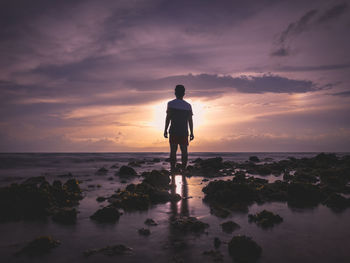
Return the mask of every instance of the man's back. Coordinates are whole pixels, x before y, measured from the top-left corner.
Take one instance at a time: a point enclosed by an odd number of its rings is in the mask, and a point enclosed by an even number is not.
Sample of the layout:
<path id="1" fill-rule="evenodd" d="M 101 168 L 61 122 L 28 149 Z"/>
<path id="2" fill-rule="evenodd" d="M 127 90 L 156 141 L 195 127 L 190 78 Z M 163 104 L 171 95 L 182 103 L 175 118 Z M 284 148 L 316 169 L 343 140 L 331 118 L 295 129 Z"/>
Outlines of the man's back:
<path id="1" fill-rule="evenodd" d="M 171 124 L 169 132 L 171 135 L 182 136 L 188 136 L 188 123 L 189 117 L 193 115 L 191 105 L 182 99 L 175 99 L 173 100 L 168 102 L 167 113 L 169 116 L 171 120 Z"/>

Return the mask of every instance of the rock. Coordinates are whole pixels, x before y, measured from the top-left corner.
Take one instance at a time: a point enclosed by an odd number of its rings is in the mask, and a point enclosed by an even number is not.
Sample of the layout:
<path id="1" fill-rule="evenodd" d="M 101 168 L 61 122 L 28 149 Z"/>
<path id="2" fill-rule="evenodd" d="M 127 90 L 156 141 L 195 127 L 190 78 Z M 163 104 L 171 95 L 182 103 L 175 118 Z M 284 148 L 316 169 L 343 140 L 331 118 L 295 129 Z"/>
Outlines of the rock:
<path id="1" fill-rule="evenodd" d="M 288 195 L 288 205 L 294 207 L 312 207 L 318 205 L 325 197 L 321 191 L 319 187 L 319 186 L 307 183 L 293 182 L 288 185 L 287 193 Z"/>
<path id="2" fill-rule="evenodd" d="M 99 253 L 109 256 L 122 255 L 131 253 L 132 249 L 122 244 L 118 244 L 118 245 L 111 246 L 107 246 L 102 248 L 96 249 L 92 249 L 84 251 L 84 256 L 90 256 Z"/>
<path id="3" fill-rule="evenodd" d="M 71 178 L 73 177 L 72 173 L 68 172 L 70 173 L 58 175 L 57 177 L 64 178 L 68 178 L 66 177 Z"/>
<path id="4" fill-rule="evenodd" d="M 112 177 L 108 177 L 109 182 L 110 181 L 114 180 L 114 178 Z"/>
<path id="5" fill-rule="evenodd" d="M 254 215 L 253 214 L 249 214 L 248 217 L 250 222 L 254 222 L 259 226 L 266 228 L 272 227 L 276 224 L 283 222 L 283 218 L 277 214 L 275 214 L 269 211 L 265 210 L 262 211 Z"/>
<path id="6" fill-rule="evenodd" d="M 218 205 L 212 205 L 210 208 L 210 213 L 218 217 L 222 218 L 226 218 L 232 213 L 229 210 L 223 207 L 221 207 Z"/>
<path id="7" fill-rule="evenodd" d="M 143 182 L 144 182 L 156 187 L 168 187 L 171 180 L 170 179 L 168 174 L 165 174 L 157 170 L 153 170 L 152 172 L 146 172 L 142 173 L 142 175 L 144 178 Z"/>
<path id="8" fill-rule="evenodd" d="M 92 216 L 90 216 L 91 219 L 96 221 L 100 223 L 114 223 L 119 220 L 120 214 L 120 213 L 117 209 L 112 206 L 109 206 L 105 207 L 96 211 Z"/>
<path id="9" fill-rule="evenodd" d="M 240 226 L 236 223 L 232 221 L 228 221 L 221 224 L 221 226 L 223 231 L 227 233 L 231 233 L 236 230 L 240 228 Z"/>
<path id="10" fill-rule="evenodd" d="M 142 228 L 138 230 L 138 233 L 141 235 L 145 236 L 149 236 L 151 234 L 150 230 L 145 228 Z"/>
<path id="11" fill-rule="evenodd" d="M 345 209 L 350 206 L 350 200 L 338 194 L 334 193 L 331 193 L 323 203 L 325 205 L 335 211 L 341 211 Z"/>
<path id="12" fill-rule="evenodd" d="M 157 223 L 152 219 L 150 218 L 147 218 L 144 223 L 145 224 L 149 226 L 156 226 L 159 224 Z"/>
<path id="13" fill-rule="evenodd" d="M 214 246 L 216 249 L 219 248 L 221 244 L 221 240 L 217 237 L 215 237 L 214 240 Z"/>
<path id="14" fill-rule="evenodd" d="M 242 235 L 237 235 L 239 236 L 234 236 L 231 240 L 228 245 L 229 254 L 232 256 L 235 261 L 240 262 L 256 262 L 261 255 L 262 249 L 258 244 L 249 237 Z"/>
<path id="15" fill-rule="evenodd" d="M 118 164 L 115 164 L 111 166 L 110 169 L 115 169 L 119 168 Z"/>
<path id="16" fill-rule="evenodd" d="M 209 227 L 209 224 L 203 222 L 194 217 L 189 217 L 181 216 L 183 217 L 178 217 L 174 218 L 171 222 L 171 227 L 181 232 L 188 232 L 199 233 L 203 233 L 205 229 Z"/>
<path id="17" fill-rule="evenodd" d="M 39 256 L 47 253 L 51 250 L 59 245 L 61 243 L 57 240 L 55 240 L 50 236 L 41 236 L 28 243 L 26 246 L 16 253 L 16 255 L 37 256 Z"/>
<path id="18" fill-rule="evenodd" d="M 256 156 L 250 156 L 249 159 L 249 161 L 254 162 L 260 162 L 260 159 Z"/>
<path id="19" fill-rule="evenodd" d="M 128 211 L 139 210 L 145 210 L 151 206 L 149 205 L 163 203 L 170 201 L 178 201 L 182 198 L 177 194 L 172 195 L 168 191 L 169 186 L 164 184 L 163 182 L 155 182 L 150 179 L 154 179 L 153 175 L 149 178 L 145 178 L 142 183 L 136 184 L 129 184 L 124 190 L 120 191 L 113 195 L 109 198 L 109 202 L 114 206 Z M 169 177 L 165 175 L 161 175 L 160 180 L 166 181 L 163 179 Z M 158 174 L 154 177 L 158 178 Z M 156 184 L 152 186 L 150 183 Z"/>
<path id="20" fill-rule="evenodd" d="M 64 185 L 63 187 L 66 187 L 69 192 L 76 193 L 80 194 L 81 192 L 81 190 L 79 186 L 79 182 L 75 179 L 69 179 Z"/>
<path id="21" fill-rule="evenodd" d="M 55 211 L 52 217 L 53 221 L 63 224 L 74 224 L 76 223 L 77 215 L 77 210 L 74 208 L 68 207 L 64 207 L 66 208 L 61 208 Z"/>
<path id="22" fill-rule="evenodd" d="M 128 163 L 128 166 L 135 167 L 141 167 L 141 165 L 145 163 L 145 161 L 137 160 L 133 161 L 132 161 Z"/>
<path id="23" fill-rule="evenodd" d="M 201 180 L 203 181 L 201 182 L 206 182 L 210 180 L 206 178 L 205 178 Z"/>
<path id="24" fill-rule="evenodd" d="M 116 174 L 117 175 L 121 177 L 132 177 L 137 176 L 137 174 L 135 170 L 131 167 L 127 166 L 122 166 Z"/>
<path id="25" fill-rule="evenodd" d="M 99 202 L 103 202 L 108 199 L 105 197 L 100 196 L 96 198 L 96 201 Z"/>
<path id="26" fill-rule="evenodd" d="M 106 175 L 108 173 L 108 169 L 104 168 L 106 167 L 101 167 L 101 168 L 97 170 L 96 174 L 99 175 Z"/>
<path id="27" fill-rule="evenodd" d="M 205 251 L 204 250 L 203 255 L 208 256 L 210 256 L 214 262 L 222 262 L 224 258 L 223 254 L 220 251 L 216 250 L 207 250 L 209 251 Z"/>
<path id="28" fill-rule="evenodd" d="M 43 176 L 38 176 L 36 177 L 31 177 L 26 180 L 21 184 L 24 185 L 30 185 L 35 186 L 44 182 L 46 182 L 45 177 Z"/>
<path id="29" fill-rule="evenodd" d="M 152 162 L 156 163 L 161 162 L 161 159 L 159 158 L 154 158 L 153 157 Z"/>
<path id="30" fill-rule="evenodd" d="M 59 181 L 57 180 L 51 185 L 41 177 L 37 177 L 35 178 L 27 179 L 23 184 L 12 184 L 8 187 L 4 187 L 0 188 L 0 222 L 13 221 L 24 219 L 43 219 L 53 214 L 53 211 L 65 207 L 70 207 L 77 204 L 82 197 L 81 191 L 79 185 L 75 179 L 68 180 L 64 185 Z"/>

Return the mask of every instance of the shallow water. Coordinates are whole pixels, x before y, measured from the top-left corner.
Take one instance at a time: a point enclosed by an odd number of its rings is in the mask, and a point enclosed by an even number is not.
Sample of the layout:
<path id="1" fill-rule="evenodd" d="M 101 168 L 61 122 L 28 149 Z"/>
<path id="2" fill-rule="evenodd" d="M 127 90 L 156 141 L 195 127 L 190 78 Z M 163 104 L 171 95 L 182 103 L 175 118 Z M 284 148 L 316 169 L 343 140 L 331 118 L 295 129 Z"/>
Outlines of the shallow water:
<path id="1" fill-rule="evenodd" d="M 240 234 L 251 236 L 263 249 L 262 256 L 259 262 L 350 262 L 349 244 L 350 240 L 350 209 L 336 214 L 322 204 L 312 209 L 295 209 L 288 207 L 286 203 L 273 202 L 260 205 L 255 204 L 249 207 L 249 213 L 255 213 L 267 209 L 282 216 L 285 221 L 271 229 L 262 229 L 248 222 L 248 213 L 235 212 L 229 218 L 223 219 L 211 215 L 209 207 L 202 202 L 203 195 L 202 188 L 209 182 L 203 182 L 201 177 L 184 178 L 180 175 L 175 176 L 176 186 L 175 191 L 184 198 L 177 203 L 168 203 L 154 206 L 147 211 L 141 212 L 124 213 L 116 224 L 98 224 L 90 220 L 89 216 L 106 203 L 98 203 L 95 197 L 109 195 L 119 188 L 123 188 L 127 185 L 122 183 L 113 174 L 117 169 L 110 169 L 107 175 L 96 175 L 97 168 L 108 167 L 116 163 L 122 165 L 134 158 L 138 159 L 167 158 L 167 153 L 107 154 L 0 154 L 1 165 L 0 170 L 1 185 L 6 185 L 14 181 L 20 181 L 24 179 L 8 180 L 12 178 L 35 176 L 45 174 L 50 181 L 59 175 L 71 172 L 80 182 L 86 196 L 80 203 L 77 225 L 71 226 L 64 226 L 48 220 L 44 222 L 20 222 L 0 224 L 0 248 L 1 262 L 72 262 L 76 261 L 93 262 L 171 262 L 174 258 L 181 259 L 185 262 L 214 262 L 210 257 L 202 255 L 203 251 L 213 249 L 213 237 L 219 237 L 223 242 L 228 242 L 233 235 Z M 24 257 L 15 257 L 11 255 L 29 241 L 40 235 L 51 235 L 62 242 L 61 245 L 42 257 L 29 259 Z M 169 225 L 169 219 L 176 214 L 195 216 L 210 225 L 206 233 L 199 235 L 190 234 L 179 236 L 171 232 Z M 316 153 L 270 153 L 236 153 L 230 154 L 215 153 L 205 154 L 195 153 L 190 158 L 221 156 L 226 160 L 245 161 L 252 155 L 257 155 L 260 159 L 271 158 L 277 161 L 291 156 L 298 157 L 312 157 Z M 134 249 L 130 255 L 109 257 L 102 255 L 95 255 L 87 258 L 81 253 L 88 249 L 96 248 L 122 243 Z M 144 227 L 145 218 L 152 218 L 158 222 L 158 226 L 150 227 L 151 235 L 147 237 L 139 235 L 137 230 Z M 242 227 L 231 234 L 222 232 L 220 224 L 231 219 Z M 168 163 L 145 164 L 135 170 L 139 172 L 153 169 L 168 168 Z M 227 250 L 227 245 L 223 243 L 219 249 L 224 256 L 224 262 L 232 262 Z M 184 249 L 174 249 L 174 243 L 180 244 Z M 269 176 L 268 180 L 275 180 L 275 176 Z M 60 178 L 63 182 L 67 178 Z M 107 180 L 112 176 L 113 180 Z"/>

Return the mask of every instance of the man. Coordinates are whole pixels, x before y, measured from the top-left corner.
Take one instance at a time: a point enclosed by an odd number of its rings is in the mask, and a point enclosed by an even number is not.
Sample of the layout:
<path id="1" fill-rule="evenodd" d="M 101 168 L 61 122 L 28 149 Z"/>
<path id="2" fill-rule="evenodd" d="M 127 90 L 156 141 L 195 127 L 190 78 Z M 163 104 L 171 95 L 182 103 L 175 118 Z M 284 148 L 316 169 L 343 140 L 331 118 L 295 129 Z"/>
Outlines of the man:
<path id="1" fill-rule="evenodd" d="M 169 131 L 170 155 L 171 171 L 175 171 L 176 161 L 176 153 L 179 144 L 181 149 L 182 161 L 182 169 L 186 168 L 188 157 L 188 153 L 187 149 L 188 145 L 188 125 L 190 129 L 190 140 L 194 139 L 193 129 L 192 108 L 190 104 L 186 102 L 183 98 L 185 94 L 185 87 L 182 85 L 177 85 L 175 89 L 175 93 L 176 99 L 168 102 L 167 110 L 167 114 L 165 124 L 164 137 L 168 139 L 168 128 L 170 123 L 171 123 Z"/>

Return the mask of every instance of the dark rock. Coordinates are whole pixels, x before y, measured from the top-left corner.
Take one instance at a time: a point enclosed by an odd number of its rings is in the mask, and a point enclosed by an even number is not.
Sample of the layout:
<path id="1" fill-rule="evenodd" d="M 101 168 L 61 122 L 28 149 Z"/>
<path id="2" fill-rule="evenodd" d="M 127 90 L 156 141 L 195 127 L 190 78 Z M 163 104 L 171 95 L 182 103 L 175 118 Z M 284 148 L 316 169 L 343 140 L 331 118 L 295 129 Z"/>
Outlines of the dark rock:
<path id="1" fill-rule="evenodd" d="M 188 232 L 199 233 L 203 233 L 205 229 L 209 227 L 209 224 L 203 222 L 194 217 L 189 217 L 181 216 L 183 217 L 178 217 L 174 218 L 171 222 L 171 226 L 172 228 L 181 232 Z"/>
<path id="2" fill-rule="evenodd" d="M 35 186 L 42 183 L 46 181 L 44 176 L 39 176 L 35 177 L 31 177 L 26 180 L 21 184 L 23 185 L 30 185 Z"/>
<path id="3" fill-rule="evenodd" d="M 178 201 L 182 198 L 177 194 L 173 195 L 168 192 L 169 185 L 163 183 L 169 179 L 170 182 L 169 176 L 163 174 L 158 177 L 158 173 L 154 178 L 152 174 L 148 179 L 148 173 L 142 183 L 136 185 L 134 184 L 129 184 L 126 189 L 118 192 L 110 197 L 109 201 L 113 206 L 117 207 L 122 208 L 129 211 L 136 210 L 144 210 L 148 209 L 150 205 L 154 204 L 163 203 L 170 201 Z M 156 176 L 162 182 L 153 181 Z M 156 185 L 151 185 L 150 183 L 154 184 Z"/>
<path id="4" fill-rule="evenodd" d="M 341 211 L 345 209 L 350 206 L 350 200 L 338 194 L 334 193 L 332 193 L 332 194 L 327 197 L 327 199 L 322 203 L 333 210 L 337 211 Z"/>
<path id="5" fill-rule="evenodd" d="M 159 224 L 157 223 L 152 219 L 150 218 L 147 218 L 144 223 L 145 224 L 149 226 L 156 226 Z"/>
<path id="6" fill-rule="evenodd" d="M 221 224 L 221 226 L 223 231 L 227 233 L 231 233 L 236 230 L 240 228 L 240 226 L 236 223 L 232 221 L 228 221 Z"/>
<path id="7" fill-rule="evenodd" d="M 108 246 L 101 248 L 97 249 L 93 249 L 84 251 L 84 256 L 90 256 L 99 253 L 109 256 L 122 255 L 131 253 L 132 249 L 124 245 L 120 244 L 112 246 Z"/>
<path id="8" fill-rule="evenodd" d="M 136 161 L 132 161 L 128 163 L 128 166 L 135 167 L 142 167 L 140 166 L 146 162 L 139 160 L 134 160 Z"/>
<path id="9" fill-rule="evenodd" d="M 101 167 L 101 168 L 97 170 L 96 174 L 99 175 L 103 175 L 107 174 L 108 171 L 109 170 L 104 167 Z"/>
<path id="10" fill-rule="evenodd" d="M 109 206 L 98 210 L 91 216 L 90 217 L 91 219 L 96 221 L 100 223 L 114 223 L 119 220 L 120 214 L 120 212 L 115 208 L 111 206 Z"/>
<path id="11" fill-rule="evenodd" d="M 257 225 L 262 227 L 265 228 L 273 227 L 276 224 L 278 224 L 282 222 L 283 220 L 283 218 L 277 214 L 275 214 L 269 211 L 265 210 L 262 211 L 254 215 L 253 214 L 249 214 L 248 217 L 250 222 L 254 222 L 258 224 Z"/>
<path id="12" fill-rule="evenodd" d="M 161 162 L 161 159 L 159 158 L 154 158 L 153 157 L 152 162 L 156 163 Z"/>
<path id="13" fill-rule="evenodd" d="M 68 178 L 66 177 L 71 178 L 73 177 L 72 173 L 68 172 L 70 173 L 58 175 L 57 177 L 64 178 Z"/>
<path id="14" fill-rule="evenodd" d="M 153 170 L 152 172 L 146 172 L 142 173 L 142 175 L 144 178 L 143 182 L 144 182 L 156 187 L 168 187 L 171 180 L 170 179 L 168 174 L 165 174 L 157 170 Z"/>
<path id="15" fill-rule="evenodd" d="M 16 253 L 16 255 L 37 256 L 39 256 L 48 253 L 52 249 L 58 246 L 61 243 L 57 240 L 55 240 L 50 236 L 41 236 L 28 243 L 26 246 Z"/>
<path id="16" fill-rule="evenodd" d="M 114 180 L 114 178 L 112 177 L 108 177 L 109 182 L 110 181 Z"/>
<path id="17" fill-rule="evenodd" d="M 97 203 L 98 202 L 102 202 L 108 199 L 105 197 L 100 196 L 96 198 Z"/>
<path id="18" fill-rule="evenodd" d="M 205 177 L 202 181 L 202 182 L 206 182 L 210 180 L 206 178 Z"/>
<path id="19" fill-rule="evenodd" d="M 115 169 L 119 168 L 118 164 L 115 164 L 111 166 L 110 169 Z"/>
<path id="20" fill-rule="evenodd" d="M 116 174 L 117 175 L 121 177 L 132 177 L 137 176 L 137 174 L 135 170 L 131 167 L 127 166 L 122 166 Z"/>
<path id="21" fill-rule="evenodd" d="M 231 213 L 228 209 L 221 207 L 217 205 L 212 205 L 210 209 L 210 213 L 218 217 L 223 218 L 227 218 Z"/>
<path id="22" fill-rule="evenodd" d="M 70 179 L 62 186 L 61 182 L 56 180 L 51 186 L 47 181 L 43 181 L 43 177 L 38 177 L 29 179 L 22 184 L 12 184 L 12 186 L 0 188 L 0 222 L 20 220 L 23 219 L 43 219 L 52 214 L 56 209 L 64 207 L 70 207 L 77 204 L 82 197 L 81 191 L 79 185 L 75 179 Z"/>
<path id="23" fill-rule="evenodd" d="M 319 186 L 307 183 L 304 183 L 296 182 L 294 183 L 290 183 L 288 186 L 287 192 L 288 196 L 288 205 L 292 206 L 293 207 L 310 207 L 318 205 L 325 198 L 319 187 Z"/>
<path id="24" fill-rule="evenodd" d="M 214 246 L 216 249 L 219 248 L 221 244 L 221 240 L 217 237 L 215 237 L 214 240 Z"/>
<path id="25" fill-rule="evenodd" d="M 238 236 L 234 236 L 231 240 L 228 245 L 229 254 L 232 256 L 235 261 L 240 262 L 256 262 L 261 255 L 262 249 L 258 244 L 249 237 L 242 235 L 243 236 L 239 235 Z"/>
<path id="26" fill-rule="evenodd" d="M 70 179 L 64 184 L 63 188 L 64 186 L 68 191 L 72 193 L 79 194 L 81 193 L 81 190 L 79 186 L 79 182 L 75 179 Z"/>
<path id="27" fill-rule="evenodd" d="M 222 262 L 224 258 L 223 254 L 220 251 L 216 250 L 207 250 L 209 251 L 205 251 L 204 250 L 203 255 L 208 256 L 210 256 L 214 262 Z"/>
<path id="28" fill-rule="evenodd" d="M 145 228 L 142 228 L 138 230 L 138 233 L 141 235 L 145 236 L 149 236 L 151 234 L 150 230 Z"/>
<path id="29" fill-rule="evenodd" d="M 61 208 L 55 211 L 52 217 L 53 221 L 63 224 L 75 224 L 77 219 L 77 210 L 74 208 L 68 207 L 64 207 L 66 208 Z"/>
<path id="30" fill-rule="evenodd" d="M 260 162 L 260 159 L 256 156 L 250 156 L 249 159 L 249 161 L 254 162 Z"/>

